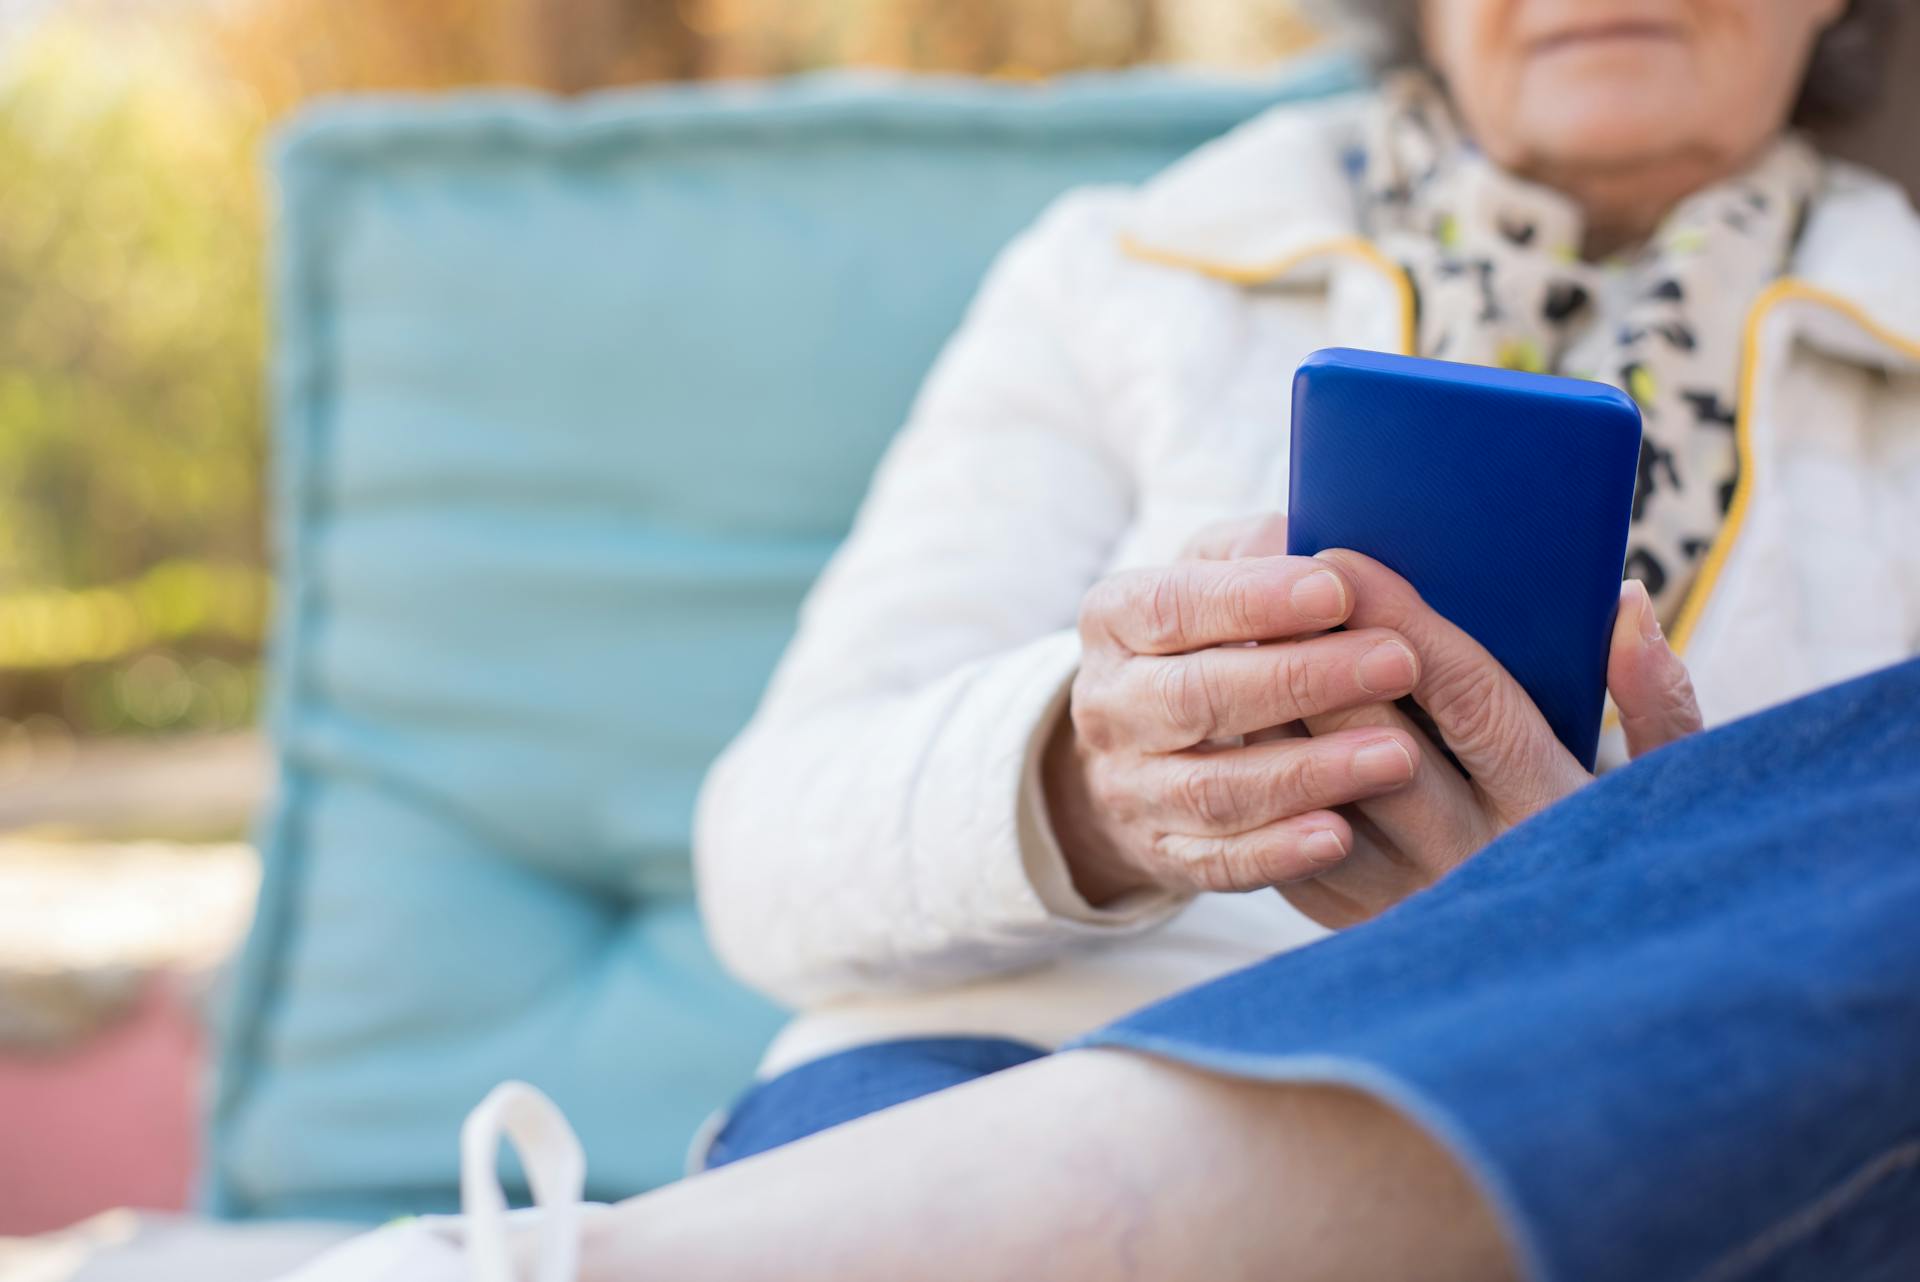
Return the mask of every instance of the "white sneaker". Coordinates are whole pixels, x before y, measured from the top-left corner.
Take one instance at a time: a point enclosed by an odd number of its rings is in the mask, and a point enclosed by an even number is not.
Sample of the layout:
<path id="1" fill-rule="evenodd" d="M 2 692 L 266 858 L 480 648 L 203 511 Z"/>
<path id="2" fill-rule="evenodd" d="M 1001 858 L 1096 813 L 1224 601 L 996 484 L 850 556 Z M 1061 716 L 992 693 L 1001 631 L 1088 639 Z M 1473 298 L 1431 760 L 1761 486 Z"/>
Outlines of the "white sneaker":
<path id="1" fill-rule="evenodd" d="M 586 1163 L 581 1145 L 559 1109 L 543 1094 L 526 1083 L 508 1082 L 497 1087 L 467 1117 L 461 1132 L 462 1215 L 425 1217 L 395 1223 L 332 1249 L 280 1282 L 521 1282 L 517 1261 L 529 1256 L 514 1244 L 533 1237 L 534 1282 L 577 1282 L 581 1218 L 606 1208 L 582 1203 Z M 503 1135 L 514 1145 L 527 1176 L 536 1205 L 528 1210 L 509 1212 L 497 1175 L 498 1149 Z"/>

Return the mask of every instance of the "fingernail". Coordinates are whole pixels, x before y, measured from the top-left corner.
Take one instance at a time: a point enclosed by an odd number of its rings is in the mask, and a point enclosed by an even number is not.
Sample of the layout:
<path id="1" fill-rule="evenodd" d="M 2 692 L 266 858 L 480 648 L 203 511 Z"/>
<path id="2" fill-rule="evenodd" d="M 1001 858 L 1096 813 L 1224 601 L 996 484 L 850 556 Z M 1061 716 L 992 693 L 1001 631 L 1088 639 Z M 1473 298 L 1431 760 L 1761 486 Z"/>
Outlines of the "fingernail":
<path id="1" fill-rule="evenodd" d="M 1386 641 L 1375 646 L 1360 658 L 1356 666 L 1356 678 L 1363 689 L 1369 693 L 1403 692 L 1411 688 L 1415 679 L 1415 661 L 1412 653 L 1402 642 Z"/>
<path id="2" fill-rule="evenodd" d="M 1397 740 L 1388 739 L 1365 745 L 1354 752 L 1352 766 L 1356 779 L 1369 786 L 1380 786 L 1402 783 L 1412 778 L 1415 766 L 1412 757 Z"/>
<path id="3" fill-rule="evenodd" d="M 1639 625 L 1643 641 L 1651 644 L 1661 639 L 1662 633 L 1658 618 L 1651 597 L 1644 584 L 1640 584 L 1638 594 L 1640 601 L 1640 612 Z"/>
<path id="4" fill-rule="evenodd" d="M 1329 571 L 1317 571 L 1298 581 L 1290 593 L 1291 603 L 1304 619 L 1336 623 L 1346 616 L 1346 587 L 1340 578 Z"/>
<path id="5" fill-rule="evenodd" d="M 1317 864 L 1332 864 L 1342 860 L 1348 855 L 1348 847 L 1339 834 L 1331 829 L 1322 829 L 1309 834 L 1303 842 L 1303 851 L 1310 860 Z"/>

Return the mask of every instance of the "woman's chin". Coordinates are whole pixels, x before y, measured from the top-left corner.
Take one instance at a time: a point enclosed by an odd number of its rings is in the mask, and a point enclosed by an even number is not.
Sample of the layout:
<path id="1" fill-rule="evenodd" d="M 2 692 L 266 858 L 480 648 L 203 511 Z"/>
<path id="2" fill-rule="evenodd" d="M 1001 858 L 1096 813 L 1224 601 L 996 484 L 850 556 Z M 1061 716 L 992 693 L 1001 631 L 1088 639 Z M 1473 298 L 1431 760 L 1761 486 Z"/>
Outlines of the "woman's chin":
<path id="1" fill-rule="evenodd" d="M 1583 100 L 1574 93 L 1558 101 L 1542 103 L 1526 116 L 1525 151 L 1559 169 L 1593 168 L 1599 170 L 1636 166 L 1693 151 L 1700 140 L 1684 127 L 1686 117 L 1677 103 L 1671 110 L 1659 110 L 1654 94 L 1623 110 L 1619 96 L 1609 96 L 1597 102 Z"/>

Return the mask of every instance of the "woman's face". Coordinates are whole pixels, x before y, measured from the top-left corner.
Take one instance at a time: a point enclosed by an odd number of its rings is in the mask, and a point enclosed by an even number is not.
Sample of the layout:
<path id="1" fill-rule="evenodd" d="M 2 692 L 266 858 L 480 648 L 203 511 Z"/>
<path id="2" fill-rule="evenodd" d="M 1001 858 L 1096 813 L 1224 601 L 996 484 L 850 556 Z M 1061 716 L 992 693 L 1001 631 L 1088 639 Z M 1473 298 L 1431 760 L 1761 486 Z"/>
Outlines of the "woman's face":
<path id="1" fill-rule="evenodd" d="M 1820 32 L 1845 9 L 1845 0 L 1421 0 L 1427 54 L 1446 78 L 1467 125 L 1494 160 L 1517 172 L 1565 172 L 1678 162 L 1713 170 L 1737 163 L 1752 155 L 1783 126 L 1791 111 L 1812 48 Z"/>

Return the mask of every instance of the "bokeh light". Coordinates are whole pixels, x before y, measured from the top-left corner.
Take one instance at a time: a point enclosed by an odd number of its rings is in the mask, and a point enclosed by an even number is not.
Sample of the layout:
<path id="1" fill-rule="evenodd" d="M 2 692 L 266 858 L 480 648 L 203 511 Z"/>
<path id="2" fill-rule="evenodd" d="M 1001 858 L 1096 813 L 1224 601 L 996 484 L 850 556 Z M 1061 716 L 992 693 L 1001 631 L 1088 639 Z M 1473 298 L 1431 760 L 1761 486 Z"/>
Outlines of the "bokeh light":
<path id="1" fill-rule="evenodd" d="M 65 736 L 235 729 L 253 719 L 270 591 L 263 528 L 265 306 L 262 249 L 268 209 L 257 161 L 273 124 L 318 94 L 510 84 L 568 93 L 660 80 L 784 74 L 846 64 L 1024 77 L 1155 60 L 1246 66 L 1296 49 L 1311 37 L 1284 0 L 605 0 L 0 0 L 0 506 L 0 779 L 31 755 L 59 752 L 50 724 Z"/>

